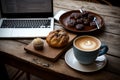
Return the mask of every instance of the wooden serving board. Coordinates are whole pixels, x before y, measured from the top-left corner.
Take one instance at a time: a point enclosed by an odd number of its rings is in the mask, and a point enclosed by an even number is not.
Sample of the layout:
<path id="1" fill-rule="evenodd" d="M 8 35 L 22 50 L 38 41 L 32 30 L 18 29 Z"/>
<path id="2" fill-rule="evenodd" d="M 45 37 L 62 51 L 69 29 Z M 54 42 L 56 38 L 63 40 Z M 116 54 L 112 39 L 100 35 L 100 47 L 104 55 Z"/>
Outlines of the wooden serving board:
<path id="1" fill-rule="evenodd" d="M 70 33 L 69 32 L 69 37 L 70 37 L 68 45 L 62 48 L 53 48 L 48 45 L 45 39 L 44 42 L 44 49 L 42 50 L 35 50 L 33 46 L 32 42 L 26 46 L 25 46 L 24 50 L 25 48 L 26 52 L 30 53 L 34 55 L 41 56 L 39 57 L 43 57 L 52 61 L 56 61 L 60 55 L 66 51 L 66 50 L 70 48 L 70 46 L 72 43 L 72 41 L 77 35 Z"/>

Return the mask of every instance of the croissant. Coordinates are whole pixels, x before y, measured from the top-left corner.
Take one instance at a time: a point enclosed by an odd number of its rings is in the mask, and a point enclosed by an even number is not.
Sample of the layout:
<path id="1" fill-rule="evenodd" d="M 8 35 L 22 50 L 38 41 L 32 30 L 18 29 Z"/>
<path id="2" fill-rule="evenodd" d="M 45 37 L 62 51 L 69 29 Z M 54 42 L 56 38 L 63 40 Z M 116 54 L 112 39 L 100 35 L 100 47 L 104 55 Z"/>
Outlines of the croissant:
<path id="1" fill-rule="evenodd" d="M 61 48 L 67 45 L 69 41 L 69 35 L 67 34 L 68 33 L 63 30 L 54 30 L 53 32 L 52 30 L 46 38 L 46 42 L 47 42 L 49 46 L 56 48 Z"/>

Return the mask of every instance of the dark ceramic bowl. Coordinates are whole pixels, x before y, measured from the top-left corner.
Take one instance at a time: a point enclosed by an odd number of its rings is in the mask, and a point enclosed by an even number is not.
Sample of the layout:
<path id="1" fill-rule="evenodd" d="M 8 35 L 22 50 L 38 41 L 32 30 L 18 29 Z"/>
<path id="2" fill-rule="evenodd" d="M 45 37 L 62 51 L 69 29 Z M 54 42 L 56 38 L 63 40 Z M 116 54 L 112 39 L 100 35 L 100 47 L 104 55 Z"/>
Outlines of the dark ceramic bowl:
<path id="1" fill-rule="evenodd" d="M 84 29 L 78 30 L 74 27 L 71 27 L 67 26 L 67 21 L 68 21 L 71 14 L 74 13 L 80 13 L 80 11 L 78 10 L 71 10 L 73 11 L 69 11 L 61 15 L 59 21 L 61 25 L 62 23 L 62 27 L 69 31 L 77 33 L 81 33 L 92 32 L 98 30 L 98 28 L 97 27 L 85 26 L 84 25 Z M 94 15 L 94 17 L 98 18 L 96 20 L 100 28 L 100 29 L 104 26 L 104 22 L 102 17 L 99 15 L 95 13 L 88 11 L 87 12 Z"/>

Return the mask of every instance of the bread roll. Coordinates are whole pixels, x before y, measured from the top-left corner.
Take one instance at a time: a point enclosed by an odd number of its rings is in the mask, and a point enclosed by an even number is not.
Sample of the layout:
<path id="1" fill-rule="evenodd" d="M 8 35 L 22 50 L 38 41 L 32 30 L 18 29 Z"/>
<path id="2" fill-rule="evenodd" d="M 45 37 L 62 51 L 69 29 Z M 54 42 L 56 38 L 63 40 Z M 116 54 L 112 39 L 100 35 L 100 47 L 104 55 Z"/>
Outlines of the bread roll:
<path id="1" fill-rule="evenodd" d="M 68 33 L 63 30 L 55 30 L 51 32 L 50 32 L 48 36 L 46 38 L 46 42 L 47 42 L 49 46 L 56 48 L 61 48 L 67 45 L 69 41 L 69 35 L 67 34 Z"/>

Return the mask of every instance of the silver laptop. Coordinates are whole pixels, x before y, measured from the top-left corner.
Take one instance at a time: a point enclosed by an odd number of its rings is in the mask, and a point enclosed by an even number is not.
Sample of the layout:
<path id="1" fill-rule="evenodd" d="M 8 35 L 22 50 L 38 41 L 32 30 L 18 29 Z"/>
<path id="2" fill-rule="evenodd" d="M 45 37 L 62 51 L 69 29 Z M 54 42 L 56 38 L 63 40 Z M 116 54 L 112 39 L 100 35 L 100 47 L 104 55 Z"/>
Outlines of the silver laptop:
<path id="1" fill-rule="evenodd" d="M 0 3 L 1 7 L 0 5 L 1 10 L 0 8 L 1 13 L 0 24 L 0 38 L 25 38 L 42 37 L 46 37 L 49 33 L 51 31 L 54 29 L 54 25 L 53 10 L 53 0 L 0 0 Z"/>

